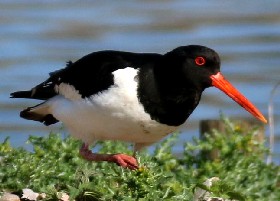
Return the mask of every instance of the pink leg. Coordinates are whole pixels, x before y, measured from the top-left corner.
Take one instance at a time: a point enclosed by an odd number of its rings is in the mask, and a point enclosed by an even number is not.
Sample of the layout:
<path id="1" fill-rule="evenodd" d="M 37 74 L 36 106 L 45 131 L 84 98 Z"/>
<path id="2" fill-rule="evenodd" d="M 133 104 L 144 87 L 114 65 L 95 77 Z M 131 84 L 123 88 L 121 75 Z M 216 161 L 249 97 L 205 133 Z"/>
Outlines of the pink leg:
<path id="1" fill-rule="evenodd" d="M 89 150 L 89 145 L 84 143 L 83 144 L 80 150 L 80 155 L 85 159 L 91 161 L 102 161 L 113 162 L 120 166 L 124 168 L 128 168 L 132 170 L 134 170 L 138 168 L 138 164 L 136 159 L 134 157 L 124 154 L 99 154 L 93 153 L 91 152 L 93 151 Z"/>

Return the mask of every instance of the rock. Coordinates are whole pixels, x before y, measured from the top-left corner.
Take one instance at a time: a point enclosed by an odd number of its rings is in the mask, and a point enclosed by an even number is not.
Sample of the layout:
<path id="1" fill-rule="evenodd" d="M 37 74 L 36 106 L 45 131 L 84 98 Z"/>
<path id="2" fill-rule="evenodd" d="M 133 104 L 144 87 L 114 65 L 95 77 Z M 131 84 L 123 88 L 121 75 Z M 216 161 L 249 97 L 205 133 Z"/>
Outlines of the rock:
<path id="1" fill-rule="evenodd" d="M 2 197 L 1 196 L 0 201 L 20 201 L 20 198 L 16 195 L 9 193 L 4 193 Z"/>
<path id="2" fill-rule="evenodd" d="M 39 195 L 39 193 L 37 193 L 30 189 L 22 189 L 23 194 L 21 198 L 26 198 L 24 199 L 33 200 L 31 201 L 35 200 L 36 201 Z"/>
<path id="3" fill-rule="evenodd" d="M 70 199 L 69 195 L 65 193 L 62 193 L 62 195 L 60 199 L 60 200 L 65 201 L 69 201 Z"/>

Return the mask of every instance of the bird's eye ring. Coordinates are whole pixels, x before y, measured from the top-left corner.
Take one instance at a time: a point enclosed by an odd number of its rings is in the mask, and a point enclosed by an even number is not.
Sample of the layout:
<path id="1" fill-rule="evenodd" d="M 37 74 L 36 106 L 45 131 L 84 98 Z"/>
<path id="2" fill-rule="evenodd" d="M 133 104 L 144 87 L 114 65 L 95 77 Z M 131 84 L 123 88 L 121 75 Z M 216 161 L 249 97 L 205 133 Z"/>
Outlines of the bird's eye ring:
<path id="1" fill-rule="evenodd" d="M 199 56 L 195 58 L 195 61 L 196 65 L 201 66 L 205 64 L 206 63 L 206 59 L 204 57 L 200 56 Z"/>

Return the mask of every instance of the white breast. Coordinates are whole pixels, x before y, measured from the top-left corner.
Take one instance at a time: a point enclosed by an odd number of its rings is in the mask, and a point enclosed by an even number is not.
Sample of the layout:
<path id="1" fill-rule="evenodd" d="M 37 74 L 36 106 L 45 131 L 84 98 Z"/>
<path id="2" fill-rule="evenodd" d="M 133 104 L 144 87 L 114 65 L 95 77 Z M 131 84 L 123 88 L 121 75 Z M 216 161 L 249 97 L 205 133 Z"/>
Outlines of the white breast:
<path id="1" fill-rule="evenodd" d="M 147 144 L 155 142 L 177 129 L 177 127 L 161 124 L 151 119 L 149 114 L 145 112 L 143 106 L 139 102 L 137 96 L 137 84 L 138 86 L 137 76 L 138 70 L 128 67 L 113 72 L 115 84 L 109 88 L 109 89 L 85 99 L 81 98 L 78 93 L 72 86 L 65 84 L 58 86 L 57 90 L 61 95 L 57 96 L 50 100 L 53 114 L 58 120 L 62 121 L 69 130 L 71 134 L 87 143 L 91 143 L 97 140 L 118 140 L 139 143 L 145 143 Z M 70 96 L 64 93 L 71 94 Z"/>

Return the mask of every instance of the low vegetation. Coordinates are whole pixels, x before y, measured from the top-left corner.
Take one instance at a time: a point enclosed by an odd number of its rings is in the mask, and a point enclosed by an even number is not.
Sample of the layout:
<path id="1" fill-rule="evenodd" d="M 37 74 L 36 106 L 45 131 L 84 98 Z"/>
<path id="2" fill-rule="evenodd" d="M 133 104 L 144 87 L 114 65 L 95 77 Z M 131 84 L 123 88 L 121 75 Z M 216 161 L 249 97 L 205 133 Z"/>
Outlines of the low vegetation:
<path id="1" fill-rule="evenodd" d="M 64 192 L 70 196 L 71 200 L 170 200 L 192 200 L 197 187 L 208 190 L 214 196 L 238 200 L 247 200 L 251 201 L 262 200 L 280 200 L 280 167 L 273 164 L 268 165 L 263 161 L 267 151 L 263 145 L 254 140 L 255 129 L 247 131 L 242 130 L 236 125 L 225 119 L 227 129 L 224 134 L 214 130 L 212 136 L 208 135 L 205 140 L 194 139 L 193 142 L 187 142 L 184 146 L 184 151 L 180 157 L 175 155 L 172 150 L 177 138 L 176 134 L 168 138 L 157 146 L 154 153 L 142 152 L 137 156 L 141 167 L 135 171 L 131 171 L 106 162 L 95 163 L 86 161 L 79 157 L 80 142 L 69 137 L 62 139 L 59 134 L 52 133 L 46 137 L 40 137 L 30 136 L 28 143 L 32 144 L 34 152 L 30 152 L 20 148 L 12 148 L 7 138 L 0 146 L 0 192 L 19 192 L 25 188 L 29 188 L 36 192 L 46 193 L 44 200 L 59 200 Z M 101 153 L 132 153 L 128 144 L 117 142 L 100 142 L 95 145 Z M 214 149 L 219 150 L 219 157 L 214 160 L 210 160 L 201 155 L 201 151 L 209 151 Z M 221 179 L 209 188 L 202 183 L 210 177 L 217 177 Z"/>

